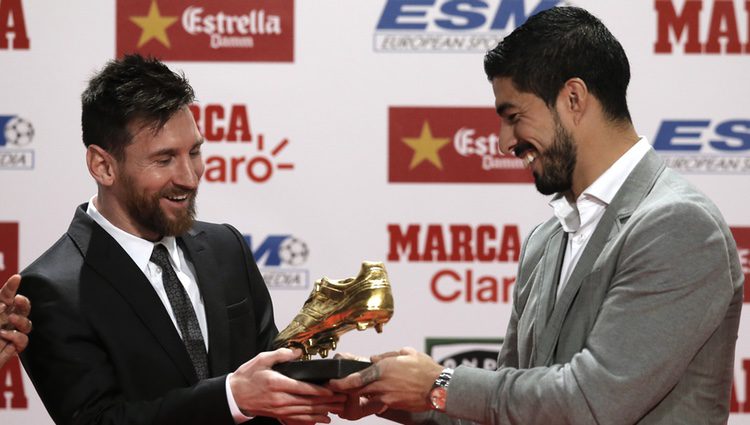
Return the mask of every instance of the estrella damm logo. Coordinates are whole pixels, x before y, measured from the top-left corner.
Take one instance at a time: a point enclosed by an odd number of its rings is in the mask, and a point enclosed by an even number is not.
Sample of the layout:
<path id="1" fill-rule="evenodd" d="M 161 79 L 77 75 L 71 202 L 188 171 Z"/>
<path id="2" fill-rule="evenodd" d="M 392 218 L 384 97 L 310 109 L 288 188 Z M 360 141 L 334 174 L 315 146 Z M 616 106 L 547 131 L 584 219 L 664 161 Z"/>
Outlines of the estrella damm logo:
<path id="1" fill-rule="evenodd" d="M 523 161 L 511 155 L 506 156 L 500 152 L 499 141 L 500 121 L 493 108 L 446 107 L 390 107 L 389 112 L 389 182 L 433 183 L 529 183 L 534 181 L 531 172 L 524 168 Z"/>
<path id="2" fill-rule="evenodd" d="M 118 57 L 128 53 L 137 53 L 154 56 L 167 61 L 237 61 L 292 62 L 294 50 L 294 0 L 122 0 L 117 0 L 116 37 L 116 53 Z"/>

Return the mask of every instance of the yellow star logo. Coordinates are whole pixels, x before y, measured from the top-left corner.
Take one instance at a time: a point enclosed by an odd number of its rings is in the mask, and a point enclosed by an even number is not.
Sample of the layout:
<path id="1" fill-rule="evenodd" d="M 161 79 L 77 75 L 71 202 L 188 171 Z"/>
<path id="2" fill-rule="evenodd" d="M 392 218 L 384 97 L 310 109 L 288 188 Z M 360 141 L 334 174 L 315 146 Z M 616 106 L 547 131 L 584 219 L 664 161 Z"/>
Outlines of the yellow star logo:
<path id="1" fill-rule="evenodd" d="M 167 28 L 177 21 L 177 16 L 162 16 L 159 9 L 157 2 L 153 0 L 150 7 L 149 12 L 147 16 L 136 16 L 130 17 L 130 20 L 140 27 L 142 31 L 137 48 L 141 47 L 152 39 L 156 39 L 168 48 L 172 48 L 166 32 Z"/>
<path id="2" fill-rule="evenodd" d="M 419 138 L 402 138 L 404 143 L 414 150 L 414 152 L 409 169 L 411 170 L 421 163 L 426 160 L 430 162 L 436 167 L 441 170 L 443 169 L 439 154 L 440 149 L 449 143 L 449 138 L 436 138 L 432 135 L 429 123 L 425 120 Z"/>

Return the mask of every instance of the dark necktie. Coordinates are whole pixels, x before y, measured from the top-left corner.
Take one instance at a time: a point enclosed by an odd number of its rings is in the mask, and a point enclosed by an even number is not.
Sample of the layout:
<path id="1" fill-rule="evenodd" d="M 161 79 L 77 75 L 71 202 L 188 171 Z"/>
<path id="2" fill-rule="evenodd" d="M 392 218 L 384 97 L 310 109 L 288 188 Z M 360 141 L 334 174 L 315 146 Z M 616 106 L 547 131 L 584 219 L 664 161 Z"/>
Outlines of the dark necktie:
<path id="1" fill-rule="evenodd" d="M 168 251 L 164 245 L 158 243 L 154 248 L 150 261 L 162 268 L 162 276 L 163 284 L 177 322 L 182 338 L 199 380 L 209 378 L 207 355 L 203 338 L 196 315 L 187 293 L 177 276 L 169 261 Z"/>

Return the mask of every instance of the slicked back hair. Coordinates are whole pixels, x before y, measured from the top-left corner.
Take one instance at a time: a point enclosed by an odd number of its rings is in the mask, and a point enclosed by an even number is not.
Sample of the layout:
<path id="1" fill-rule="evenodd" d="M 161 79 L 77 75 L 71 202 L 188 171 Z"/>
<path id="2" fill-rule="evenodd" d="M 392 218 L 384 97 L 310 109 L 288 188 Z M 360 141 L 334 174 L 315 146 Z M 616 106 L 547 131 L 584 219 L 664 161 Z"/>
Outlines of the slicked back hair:
<path id="1" fill-rule="evenodd" d="M 599 101 L 607 117 L 616 122 L 632 122 L 627 105 L 626 94 L 630 78 L 629 62 L 622 46 L 599 19 L 582 9 L 575 7 L 556 7 L 541 12 L 531 17 L 484 56 L 484 68 L 489 81 L 496 77 L 510 78 L 517 90 L 533 94 L 542 99 L 549 108 L 553 108 L 558 95 L 567 80 L 576 76 L 585 82 L 589 90 Z"/>
<path id="2" fill-rule="evenodd" d="M 194 92 L 184 75 L 173 72 L 159 60 L 138 55 L 127 55 L 121 59 L 109 61 L 104 68 L 91 78 L 81 97 L 82 105 L 82 137 L 85 146 L 98 145 L 119 160 L 124 159 L 125 149 L 134 136 L 131 132 L 133 124 L 138 125 L 137 129 L 148 128 L 155 132 L 161 129 L 177 111 L 193 102 Z"/>

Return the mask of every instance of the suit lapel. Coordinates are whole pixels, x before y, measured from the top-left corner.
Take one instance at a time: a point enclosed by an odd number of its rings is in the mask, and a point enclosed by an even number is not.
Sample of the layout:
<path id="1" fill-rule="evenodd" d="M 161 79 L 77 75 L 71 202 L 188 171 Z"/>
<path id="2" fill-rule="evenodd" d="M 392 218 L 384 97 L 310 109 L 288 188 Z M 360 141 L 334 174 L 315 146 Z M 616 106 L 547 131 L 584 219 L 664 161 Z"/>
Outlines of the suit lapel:
<path id="1" fill-rule="evenodd" d="M 205 233 L 192 230 L 179 239 L 193 263 L 201 295 L 203 299 L 207 321 L 209 348 L 208 352 L 210 367 L 213 376 L 220 375 L 230 372 L 230 362 L 229 353 L 230 349 L 229 322 L 225 305 L 225 298 L 222 287 L 217 280 L 221 274 L 217 264 L 210 254 L 208 247 L 205 242 Z"/>
<path id="2" fill-rule="evenodd" d="M 179 335 L 164 306 L 144 274 L 114 239 L 85 213 L 86 203 L 77 209 L 68 233 L 81 251 L 85 262 L 108 281 L 114 288 L 131 306 L 134 312 L 150 331 L 166 353 L 172 359 L 189 383 L 197 382 L 197 378 L 190 359 Z"/>
<path id="3" fill-rule="evenodd" d="M 556 230 L 548 240 L 543 258 L 542 271 L 539 276 L 540 282 L 540 298 L 536 308 L 534 326 L 535 351 L 531 354 L 532 359 L 537 359 L 539 354 L 539 348 L 543 339 L 543 333 L 549 320 L 550 314 L 555 303 L 555 297 L 557 285 L 560 273 L 560 268 L 565 250 L 565 245 L 567 238 L 561 226 L 557 226 Z"/>
<path id="4" fill-rule="evenodd" d="M 593 267 L 599 256 L 603 252 L 608 241 L 619 232 L 621 223 L 625 222 L 648 193 L 665 167 L 663 162 L 651 149 L 632 171 L 606 210 L 593 233 L 562 291 L 556 301 L 549 320 L 543 330 L 538 341 L 537 358 L 539 362 L 535 366 L 547 365 L 551 364 L 563 324 L 570 308 L 586 277 L 593 271 Z M 555 281 L 559 280 L 559 270 L 557 275 Z"/>

